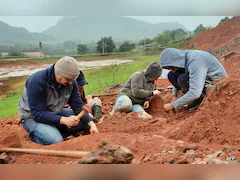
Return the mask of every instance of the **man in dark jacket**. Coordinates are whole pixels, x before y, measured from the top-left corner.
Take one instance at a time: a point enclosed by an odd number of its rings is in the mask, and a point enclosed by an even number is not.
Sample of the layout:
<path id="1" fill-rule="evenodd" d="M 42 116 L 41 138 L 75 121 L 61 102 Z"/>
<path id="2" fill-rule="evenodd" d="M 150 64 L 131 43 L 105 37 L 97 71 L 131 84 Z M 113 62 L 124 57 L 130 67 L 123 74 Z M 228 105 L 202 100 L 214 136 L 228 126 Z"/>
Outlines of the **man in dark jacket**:
<path id="1" fill-rule="evenodd" d="M 29 134 L 30 140 L 39 144 L 46 145 L 64 141 L 63 138 L 81 131 L 88 130 L 90 126 L 90 133 L 98 133 L 98 129 L 90 117 L 87 112 L 79 122 L 75 116 L 81 112 L 83 104 L 78 89 L 77 82 L 74 80 L 78 77 L 79 73 L 78 65 L 75 59 L 71 57 L 65 56 L 57 61 L 57 63 L 46 69 L 33 74 L 27 79 L 26 86 L 22 94 L 22 97 L 19 102 L 19 113 L 23 127 Z M 64 108 L 67 103 L 73 108 L 71 109 Z"/>
<path id="2" fill-rule="evenodd" d="M 139 117 L 146 119 L 152 118 L 152 116 L 147 113 L 144 109 L 148 109 L 151 99 L 151 97 L 155 95 L 160 94 L 160 90 L 154 90 L 154 86 L 155 80 L 161 76 L 162 70 L 158 62 L 152 62 L 147 66 L 145 70 L 138 72 L 134 73 L 128 80 L 122 89 L 119 93 L 115 104 L 112 113 L 119 111 L 122 112 L 139 112 Z"/>
<path id="3" fill-rule="evenodd" d="M 227 74 L 224 68 L 221 64 L 219 60 L 211 54 L 205 51 L 197 50 L 181 50 L 173 48 L 167 48 L 163 50 L 160 56 L 160 62 L 162 67 L 171 70 L 168 75 L 168 80 L 172 83 L 174 87 L 172 95 L 173 95 L 172 102 L 164 105 L 164 108 L 167 112 L 185 105 L 187 109 L 195 107 L 199 105 L 202 101 L 206 93 L 206 89 L 205 85 L 208 83 L 213 84 L 213 81 L 220 78 L 227 77 Z M 178 92 L 181 91 L 185 94 L 178 99 Z"/>

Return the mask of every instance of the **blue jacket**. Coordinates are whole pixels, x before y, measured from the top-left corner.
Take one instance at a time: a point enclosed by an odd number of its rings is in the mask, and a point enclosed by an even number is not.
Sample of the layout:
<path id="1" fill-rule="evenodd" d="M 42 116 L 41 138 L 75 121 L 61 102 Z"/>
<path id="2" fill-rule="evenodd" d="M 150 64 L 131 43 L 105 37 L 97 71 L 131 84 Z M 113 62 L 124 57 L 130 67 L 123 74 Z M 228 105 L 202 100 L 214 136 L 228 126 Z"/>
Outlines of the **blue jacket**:
<path id="1" fill-rule="evenodd" d="M 29 77 L 26 83 L 26 86 L 22 94 L 22 97 L 19 102 L 19 114 L 21 119 L 25 119 L 32 118 L 36 121 L 41 123 L 50 124 L 59 124 L 61 116 L 57 115 L 64 107 L 67 103 L 71 106 L 73 110 L 76 115 L 80 113 L 82 109 L 83 103 L 80 96 L 81 96 L 78 90 L 77 82 L 74 79 L 73 83 L 66 86 L 61 85 L 57 83 L 55 78 L 54 71 L 54 64 L 53 66 L 35 73 Z M 84 119 L 84 124 L 88 124 L 92 120 L 89 115 L 88 118 Z"/>
<path id="2" fill-rule="evenodd" d="M 161 54 L 160 59 L 160 63 L 163 68 L 169 66 L 177 67 L 179 68 L 183 68 L 188 71 L 189 75 L 189 89 L 186 94 L 185 94 L 174 102 L 173 103 L 174 108 L 177 108 L 189 103 L 199 98 L 203 90 L 206 78 L 211 81 L 212 81 L 218 78 L 227 77 L 227 74 L 224 68 L 221 64 L 218 59 L 211 54 L 207 52 L 199 50 L 180 50 L 173 48 L 165 48 Z M 176 88 L 173 89 L 173 95 L 177 95 Z"/>

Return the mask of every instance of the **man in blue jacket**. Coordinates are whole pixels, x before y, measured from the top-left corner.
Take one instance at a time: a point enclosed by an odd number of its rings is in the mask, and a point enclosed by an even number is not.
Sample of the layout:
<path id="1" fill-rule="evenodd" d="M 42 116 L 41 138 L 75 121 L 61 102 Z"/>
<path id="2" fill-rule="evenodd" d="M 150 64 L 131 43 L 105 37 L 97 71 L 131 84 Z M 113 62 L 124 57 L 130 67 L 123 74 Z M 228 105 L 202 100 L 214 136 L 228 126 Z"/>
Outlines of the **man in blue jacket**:
<path id="1" fill-rule="evenodd" d="M 77 83 L 75 80 L 79 74 L 79 70 L 77 62 L 74 58 L 66 56 L 57 61 L 55 64 L 48 68 L 35 73 L 28 78 L 26 85 L 19 103 L 19 113 L 23 127 L 29 134 L 30 140 L 39 144 L 46 145 L 62 142 L 65 137 L 69 136 L 81 131 L 85 131 L 90 129 L 90 133 L 98 133 L 98 129 L 87 112 L 78 122 L 76 115 L 80 113 L 82 109 L 83 103 L 80 96 Z M 67 103 L 73 108 L 71 109 L 64 108 Z"/>
<path id="2" fill-rule="evenodd" d="M 202 101 L 206 93 L 206 89 L 205 84 L 208 82 L 212 83 L 216 79 L 227 77 L 227 74 L 224 68 L 221 64 L 218 59 L 211 54 L 207 52 L 199 50 L 180 50 L 173 48 L 167 48 L 163 50 L 160 56 L 160 63 L 163 68 L 171 70 L 168 75 L 168 80 L 172 83 L 174 87 L 172 95 L 172 102 L 164 105 L 164 108 L 166 111 L 170 111 L 186 105 L 187 109 L 198 106 Z M 178 92 L 181 91 L 185 94 L 178 99 Z"/>

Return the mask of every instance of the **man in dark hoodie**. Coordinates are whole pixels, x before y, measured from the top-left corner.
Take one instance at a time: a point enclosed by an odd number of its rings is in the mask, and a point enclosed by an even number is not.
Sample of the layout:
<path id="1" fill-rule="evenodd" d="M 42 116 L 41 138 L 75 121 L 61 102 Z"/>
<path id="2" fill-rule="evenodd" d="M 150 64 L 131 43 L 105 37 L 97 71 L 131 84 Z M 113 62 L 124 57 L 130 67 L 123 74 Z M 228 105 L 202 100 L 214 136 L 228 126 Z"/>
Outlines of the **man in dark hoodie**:
<path id="1" fill-rule="evenodd" d="M 152 96 L 160 94 L 160 90 L 154 90 L 154 86 L 155 80 L 161 76 L 162 70 L 161 66 L 157 62 L 153 62 L 148 65 L 146 69 L 142 71 L 134 73 L 128 80 L 124 86 L 119 93 L 115 104 L 113 108 L 112 114 L 117 111 L 122 112 L 139 112 L 139 117 L 146 119 L 152 118 L 152 116 L 147 113 L 144 109 L 148 109 L 151 99 Z"/>
<path id="2" fill-rule="evenodd" d="M 224 68 L 221 64 L 218 59 L 211 54 L 207 52 L 199 50 L 180 50 L 173 48 L 167 48 L 163 50 L 160 56 L 160 63 L 163 68 L 171 70 L 168 75 L 168 80 L 172 83 L 174 87 L 172 95 L 173 95 L 172 102 L 164 105 L 164 110 L 169 111 L 179 108 L 185 105 L 187 110 L 191 108 L 196 107 L 201 103 L 203 99 L 206 94 L 206 83 L 213 84 L 213 81 L 220 78 L 227 77 L 227 74 Z M 180 90 L 185 94 L 178 99 L 178 94 Z"/>

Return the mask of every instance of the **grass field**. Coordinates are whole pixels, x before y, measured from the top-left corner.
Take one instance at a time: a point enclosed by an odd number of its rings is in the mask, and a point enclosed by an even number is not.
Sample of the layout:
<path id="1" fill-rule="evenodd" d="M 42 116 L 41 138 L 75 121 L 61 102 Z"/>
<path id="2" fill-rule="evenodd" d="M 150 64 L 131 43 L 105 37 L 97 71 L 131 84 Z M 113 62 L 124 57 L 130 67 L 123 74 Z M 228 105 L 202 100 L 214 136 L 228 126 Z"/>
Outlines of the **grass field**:
<path id="1" fill-rule="evenodd" d="M 142 56 L 139 52 L 137 53 L 133 53 L 131 54 L 127 53 L 123 54 L 120 56 L 115 55 L 114 57 L 120 59 L 129 59 L 136 60 L 132 62 L 127 64 L 108 66 L 110 67 L 105 67 L 100 69 L 88 70 L 84 71 L 85 77 L 89 84 L 84 86 L 87 95 L 88 94 L 99 94 L 104 93 L 104 90 L 108 87 L 115 84 L 122 84 L 126 82 L 130 75 L 137 71 L 145 69 L 145 68 L 149 63 L 154 61 L 159 62 L 159 55 L 149 56 Z M 6 97 L 0 99 L 0 119 L 10 117 L 17 114 L 18 110 L 18 102 L 21 96 L 22 89 L 17 91 L 15 91 L 8 93 Z"/>

